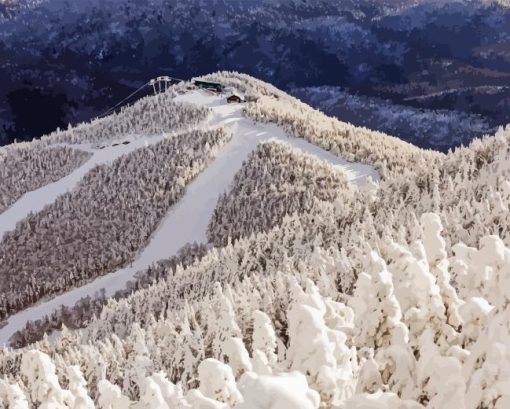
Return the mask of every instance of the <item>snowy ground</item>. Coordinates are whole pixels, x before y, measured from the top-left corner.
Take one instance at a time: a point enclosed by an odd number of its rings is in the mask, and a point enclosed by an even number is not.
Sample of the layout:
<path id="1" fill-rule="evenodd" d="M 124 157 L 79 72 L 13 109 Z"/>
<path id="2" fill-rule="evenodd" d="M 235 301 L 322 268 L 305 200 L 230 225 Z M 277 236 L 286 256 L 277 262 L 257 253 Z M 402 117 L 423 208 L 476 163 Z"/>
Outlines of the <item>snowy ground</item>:
<path id="1" fill-rule="evenodd" d="M 271 124 L 260 124 L 244 118 L 241 112 L 242 104 L 226 104 L 223 97 L 218 97 L 204 92 L 196 91 L 176 97 L 179 100 L 212 107 L 214 114 L 210 119 L 210 126 L 229 126 L 234 132 L 233 138 L 219 153 L 217 157 L 187 188 L 184 197 L 170 209 L 168 213 L 151 237 L 149 243 L 129 266 L 96 279 L 90 283 L 20 312 L 10 317 L 6 326 L 0 329 L 0 344 L 6 344 L 13 333 L 23 328 L 27 321 L 39 319 L 50 314 L 62 305 L 72 306 L 81 298 L 94 295 L 104 288 L 107 296 L 113 295 L 116 291 L 125 288 L 127 282 L 133 279 L 135 273 L 146 268 L 155 262 L 172 256 L 188 242 L 206 242 L 206 229 L 220 194 L 227 190 L 236 173 L 241 167 L 243 162 L 260 141 L 273 138 L 287 142 L 293 146 L 341 168 L 353 184 L 362 185 L 368 177 L 378 181 L 379 175 L 373 167 L 361 164 L 350 163 L 300 138 L 288 137 L 281 128 Z M 130 144 L 96 150 L 92 150 L 95 154 L 87 163 L 62 180 L 27 194 L 7 211 L 0 215 L 0 234 L 15 227 L 16 222 L 22 219 L 32 211 L 37 211 L 54 200 L 60 194 L 74 187 L 87 171 L 98 164 L 107 162 L 142 146 L 147 142 L 142 139 L 134 139 Z M 150 144 L 162 139 L 162 136 L 150 138 Z"/>

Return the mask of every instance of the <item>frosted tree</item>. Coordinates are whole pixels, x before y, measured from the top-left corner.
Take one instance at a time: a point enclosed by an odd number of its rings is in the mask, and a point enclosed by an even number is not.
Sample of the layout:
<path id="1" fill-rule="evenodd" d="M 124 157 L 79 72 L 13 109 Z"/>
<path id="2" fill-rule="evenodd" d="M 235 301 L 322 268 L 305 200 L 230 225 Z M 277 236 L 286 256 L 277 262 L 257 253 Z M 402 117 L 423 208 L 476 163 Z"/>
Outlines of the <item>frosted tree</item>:
<path id="1" fill-rule="evenodd" d="M 12 409 L 29 409 L 29 404 L 25 395 L 17 383 L 11 384 L 4 380 L 0 380 L 0 403 L 7 408 Z"/>
<path id="2" fill-rule="evenodd" d="M 98 401 L 98 409 L 121 409 L 130 408 L 131 401 L 128 397 L 123 395 L 119 387 L 110 383 L 109 381 L 105 380 L 101 380 L 98 384 L 98 390 L 99 394 Z"/>
<path id="3" fill-rule="evenodd" d="M 390 265 L 394 272 L 395 284 L 395 293 L 403 314 L 403 321 L 409 329 L 410 345 L 416 349 L 420 334 L 428 328 L 432 328 L 435 332 L 440 333 L 446 330 L 449 337 L 455 336 L 454 330 L 446 324 L 446 311 L 440 289 L 434 276 L 429 269 L 425 256 L 425 252 L 422 242 L 414 242 L 411 249 L 406 249 L 394 243 L 390 246 L 389 255 L 393 261 Z"/>
<path id="4" fill-rule="evenodd" d="M 150 358 L 150 353 L 146 344 L 146 333 L 138 324 L 134 324 L 130 336 L 132 344 L 132 351 L 127 360 L 125 367 L 123 383 L 123 390 L 130 396 L 135 396 L 143 379 L 150 373 L 153 363 Z"/>
<path id="5" fill-rule="evenodd" d="M 159 389 L 159 392 L 165 403 L 169 408 L 179 407 L 185 403 L 185 401 L 181 385 L 175 385 L 168 380 L 165 373 L 161 372 L 154 374 L 146 379 L 153 383 L 153 389 L 156 385 Z"/>
<path id="6" fill-rule="evenodd" d="M 390 345 L 382 348 L 378 350 L 376 358 L 381 376 L 381 380 L 389 389 L 405 399 L 416 399 L 416 392 L 417 386 L 416 375 L 416 362 L 415 357 L 409 343 L 409 333 L 408 328 L 404 325 L 398 325 L 393 332 Z"/>
<path id="7" fill-rule="evenodd" d="M 423 243 L 431 272 L 435 275 L 437 283 L 440 289 L 441 295 L 446 305 L 447 309 L 448 323 L 456 328 L 460 325 L 460 320 L 457 309 L 460 303 L 456 292 L 450 283 L 451 278 L 448 269 L 449 265 L 447 257 L 445 240 L 440 235 L 443 227 L 440 219 L 437 214 L 430 213 L 422 215 L 421 220 L 423 228 Z"/>
<path id="8" fill-rule="evenodd" d="M 419 396 L 418 399 L 424 399 L 429 402 L 426 408 L 437 409 L 446 409 L 454 406 L 460 409 L 465 409 L 465 393 L 466 395 L 465 383 L 462 373 L 462 366 L 458 359 L 454 357 L 446 357 L 441 355 L 440 350 L 434 342 L 434 335 L 431 329 L 424 331 L 420 338 L 420 358 L 418 361 L 416 374 L 417 374 L 418 383 L 423 392 L 424 396 Z"/>
<path id="9" fill-rule="evenodd" d="M 216 400 L 227 404 L 233 406 L 238 403 L 242 402 L 242 396 L 237 387 L 231 367 L 211 358 L 202 361 L 198 368 L 198 374 L 200 385 L 198 389 L 199 391 L 204 397 Z"/>
<path id="10" fill-rule="evenodd" d="M 263 311 L 255 310 L 253 314 L 253 340 L 252 345 L 254 357 L 260 353 L 265 355 L 262 357 L 258 357 L 257 359 L 267 360 L 267 364 L 270 366 L 276 365 L 277 357 L 275 353 L 277 346 L 276 335 L 270 319 Z"/>
<path id="11" fill-rule="evenodd" d="M 291 370 L 297 370 L 306 374 L 310 385 L 321 394 L 321 401 L 333 404 L 338 404 L 351 395 L 354 387 L 352 369 L 349 365 L 339 366 L 349 360 L 344 355 L 350 356 L 350 350 L 345 347 L 346 335 L 339 329 L 327 327 L 324 318 L 327 309 L 317 289 L 311 282 L 307 282 L 306 292 L 303 292 L 295 281 L 291 281 L 295 300 L 288 311 L 288 329 L 290 341 L 286 359 Z"/>
<path id="12" fill-rule="evenodd" d="M 142 384 L 140 395 L 140 399 L 138 403 L 134 407 L 138 409 L 149 409 L 153 408 L 170 409 L 170 406 L 166 402 L 159 384 L 155 382 L 152 378 L 148 377 L 141 382 Z"/>
<path id="13" fill-rule="evenodd" d="M 374 393 L 385 388 L 384 387 L 378 364 L 374 358 L 374 349 L 365 347 L 359 350 L 358 355 L 360 362 L 360 366 L 357 378 L 356 389 L 356 394 L 369 393 Z"/>
<path id="14" fill-rule="evenodd" d="M 88 391 L 86 387 L 87 383 L 83 376 L 81 371 L 78 366 L 71 366 L 68 368 L 69 390 L 74 396 L 74 401 L 73 408 L 78 409 L 94 409 L 95 407 L 93 400 L 89 397 Z"/>
<path id="15" fill-rule="evenodd" d="M 459 314 L 463 322 L 461 334 L 464 336 L 464 344 L 469 344 L 477 340 L 489 321 L 490 314 L 494 307 L 487 302 L 484 298 L 478 297 L 472 297 L 465 301 L 466 302 L 459 307 Z"/>
<path id="16" fill-rule="evenodd" d="M 354 323 L 357 333 L 355 337 L 355 341 L 358 346 L 380 347 L 389 345 L 394 330 L 401 324 L 400 320 L 402 316 L 400 306 L 395 295 L 391 273 L 388 272 L 385 262 L 376 252 L 370 251 L 368 266 L 367 272 L 361 273 L 358 278 L 353 296 L 350 302 L 350 306 L 354 309 L 355 318 Z"/>
<path id="17" fill-rule="evenodd" d="M 61 387 L 57 376 L 55 372 L 55 366 L 49 356 L 37 350 L 31 350 L 26 352 L 23 356 L 20 369 L 21 375 L 25 377 L 27 385 L 30 385 L 30 397 L 33 402 L 38 402 L 42 407 L 44 406 L 64 409 L 71 407 L 74 403 L 74 397 L 69 391 L 65 390 Z"/>
<path id="18" fill-rule="evenodd" d="M 241 334 L 240 330 L 235 320 L 235 312 L 232 304 L 232 300 L 224 293 L 219 283 L 216 283 L 214 287 L 214 299 L 213 304 L 207 312 L 209 315 L 208 321 L 210 326 L 209 332 L 213 335 L 212 346 L 213 357 L 220 357 L 224 342 L 232 337 L 239 337 Z"/>

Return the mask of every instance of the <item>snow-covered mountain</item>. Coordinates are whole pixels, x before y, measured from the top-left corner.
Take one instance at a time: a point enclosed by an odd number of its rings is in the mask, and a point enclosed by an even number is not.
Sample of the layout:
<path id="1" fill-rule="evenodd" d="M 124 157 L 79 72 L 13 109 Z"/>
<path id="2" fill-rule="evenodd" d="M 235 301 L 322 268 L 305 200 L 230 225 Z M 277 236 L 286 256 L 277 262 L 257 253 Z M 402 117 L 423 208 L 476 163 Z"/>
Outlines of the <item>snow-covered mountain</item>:
<path id="1" fill-rule="evenodd" d="M 10 145 L 0 149 L 0 284 L 1 342 L 11 346 L 0 350 L 0 407 L 33 408 L 342 409 L 487 409 L 503 409 L 509 406 L 510 354 L 510 129 L 503 129 L 447 154 L 424 150 L 393 137 L 329 117 L 270 85 L 244 74 L 220 72 L 200 78 L 220 83 L 245 97 L 246 103 L 226 103 L 227 93 L 217 95 L 184 82 L 156 96 L 146 97 L 113 115 L 49 134 L 37 141 Z"/>
<path id="2" fill-rule="evenodd" d="M 426 109 L 425 115 L 433 115 L 438 110 L 448 110 L 451 122 L 437 128 L 442 136 L 451 128 L 466 128 L 463 120 L 478 116 L 492 128 L 509 123 L 510 87 L 510 9 L 482 0 L 322 0 L 318 1 L 286 0 L 24 0 L 11 2 L 4 16 L 0 10 L 0 144 L 36 138 L 57 128 L 80 123 L 101 113 L 128 95 L 150 78 L 163 74 L 186 79 L 217 70 L 236 70 L 261 78 L 287 91 L 297 88 L 326 86 L 341 87 L 351 94 L 388 99 L 394 104 L 392 110 Z M 420 118 L 410 114 L 410 132 L 397 135 L 408 141 L 423 140 Z M 478 135 L 474 133 L 460 138 L 447 138 L 439 144 L 442 149 L 457 146 L 459 139 L 467 143 Z M 383 125 L 380 131 L 389 132 Z"/>

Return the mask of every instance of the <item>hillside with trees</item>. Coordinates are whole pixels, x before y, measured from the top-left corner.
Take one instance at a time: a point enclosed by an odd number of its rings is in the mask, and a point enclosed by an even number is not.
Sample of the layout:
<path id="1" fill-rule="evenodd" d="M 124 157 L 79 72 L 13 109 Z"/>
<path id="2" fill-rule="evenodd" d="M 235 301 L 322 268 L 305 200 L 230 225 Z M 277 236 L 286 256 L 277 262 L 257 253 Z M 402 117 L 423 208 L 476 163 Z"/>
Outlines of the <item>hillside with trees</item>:
<path id="1" fill-rule="evenodd" d="M 220 128 L 213 131 L 195 131 L 182 133 L 164 140 L 156 145 L 140 149 L 118 159 L 110 165 L 101 165 L 90 171 L 75 190 L 59 197 L 56 202 L 19 223 L 14 231 L 7 232 L 0 243 L 0 276 L 4 278 L 0 284 L 0 317 L 4 319 L 13 313 L 33 304 L 44 297 L 65 291 L 88 280 L 115 270 L 129 262 L 145 243 L 169 208 L 181 198 L 187 185 L 214 157 L 216 150 L 228 141 L 229 134 Z"/>
<path id="2" fill-rule="evenodd" d="M 332 202 L 349 187 L 342 172 L 312 157 L 279 142 L 270 141 L 259 144 L 239 173 L 235 177 L 230 191 L 220 197 L 209 226 L 208 233 L 209 241 L 218 247 L 223 247 L 230 241 L 256 233 L 267 231 L 280 224 L 287 215 L 309 211 L 314 205 L 315 200 Z"/>
<path id="3" fill-rule="evenodd" d="M 91 157 L 90 153 L 64 147 L 57 147 L 38 149 L 33 145 L 29 145 L 25 147 L 21 143 L 21 146 L 0 151 L 0 179 L 2 182 L 0 185 L 0 214 L 4 211 L 24 194 L 56 181 L 70 173 Z"/>
<path id="4" fill-rule="evenodd" d="M 468 110 L 451 110 L 449 104 L 444 104 L 443 109 L 429 109 L 392 103 L 392 100 L 360 95 L 354 95 L 339 87 L 309 87 L 290 90 L 292 95 L 327 114 L 358 126 L 364 126 L 371 129 L 377 129 L 388 134 L 395 136 L 421 147 L 445 152 L 452 147 L 469 144 L 473 139 L 495 131 L 496 127 L 492 125 L 480 114 L 470 114 Z"/>
<path id="5" fill-rule="evenodd" d="M 434 146 L 444 151 L 469 142 L 479 134 L 474 129 L 456 133 L 455 128 L 465 128 L 465 119 L 474 118 L 474 126 L 487 124 L 491 130 L 510 122 L 510 60 L 508 51 L 510 42 L 510 8 L 507 0 L 320 0 L 316 1 L 286 0 L 163 0 L 92 0 L 77 2 L 66 0 L 1 0 L 0 6 L 0 146 L 16 140 L 31 140 L 56 129 L 78 124 L 103 113 L 153 78 L 165 74 L 177 78 L 188 79 L 216 70 L 237 70 L 270 82 L 290 93 L 294 88 L 331 86 L 348 89 L 350 102 L 358 95 L 369 98 L 382 97 L 391 101 L 392 106 L 403 106 L 412 112 L 446 110 L 454 112 L 433 127 L 438 130 Z M 425 126 L 422 115 L 407 115 L 409 133 L 392 133 L 384 121 L 364 124 L 414 143 L 421 140 L 420 135 Z M 354 115 L 363 115 L 366 108 L 354 103 L 351 107 Z M 152 88 L 145 87 L 145 94 L 152 94 Z M 322 109 L 320 102 L 313 106 Z"/>
<path id="6" fill-rule="evenodd" d="M 39 214 L 32 215 L 0 243 L 0 247 L 18 252 L 18 260 L 10 262 L 10 270 L 21 265 L 31 269 L 34 279 L 41 268 L 48 274 L 88 263 L 104 269 L 116 260 L 128 262 L 168 207 L 177 202 L 191 179 L 226 148 L 230 156 L 237 123 L 247 117 L 254 133 L 263 129 L 269 140 L 260 143 L 235 174 L 229 189 L 220 195 L 209 226 L 209 243 L 190 244 L 172 258 L 139 272 L 131 286 L 114 297 L 88 300 L 25 329 L 13 337 L 15 347 L 0 349 L 0 403 L 8 408 L 109 409 L 174 408 L 195 409 L 506 409 L 510 404 L 510 282 L 510 127 L 446 154 L 423 150 L 393 137 L 332 119 L 268 84 L 237 73 L 221 72 L 207 76 L 245 93 L 248 102 L 241 106 L 226 105 L 211 116 L 225 115 L 234 125 L 226 129 L 199 121 L 198 129 L 173 134 L 159 143 L 138 149 L 90 172 L 76 189 Z M 335 155 L 373 166 L 380 171 L 380 180 L 355 185 L 346 178 L 349 165 L 341 169 L 269 138 L 275 129 L 284 129 L 290 137 L 308 141 Z M 74 232 L 101 238 L 69 247 L 55 241 Z M 177 86 L 168 95 L 191 92 L 215 106 L 223 98 Z M 52 251 L 52 257 L 30 257 L 24 249 Z M 36 336 L 45 329 L 57 330 L 49 336 Z M 47 281 L 55 286 L 63 270 Z M 67 320 L 73 329 L 58 324 Z M 68 247 L 65 259 L 58 259 Z"/>

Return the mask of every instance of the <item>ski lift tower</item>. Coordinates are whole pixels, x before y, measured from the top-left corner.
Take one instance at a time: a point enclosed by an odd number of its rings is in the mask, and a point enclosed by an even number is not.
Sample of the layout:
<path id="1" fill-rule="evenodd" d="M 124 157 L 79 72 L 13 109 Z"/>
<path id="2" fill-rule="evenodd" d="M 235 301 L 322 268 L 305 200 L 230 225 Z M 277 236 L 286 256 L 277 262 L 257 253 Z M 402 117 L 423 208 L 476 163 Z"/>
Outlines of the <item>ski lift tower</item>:
<path id="1" fill-rule="evenodd" d="M 149 81 L 149 85 L 153 87 L 153 90 L 155 95 L 162 92 L 166 91 L 171 84 L 176 80 L 171 77 L 167 76 L 160 76 L 158 77 Z"/>
<path id="2" fill-rule="evenodd" d="M 137 94 L 143 90 L 145 90 L 147 86 L 152 86 L 155 95 L 168 90 L 169 86 L 175 83 L 179 83 L 184 81 L 184 80 L 168 76 L 160 76 L 149 81 L 150 82 L 145 83 L 121 101 L 103 113 L 97 116 L 96 118 L 100 118 L 110 114 L 120 107 L 122 108 L 123 105 Z"/>

